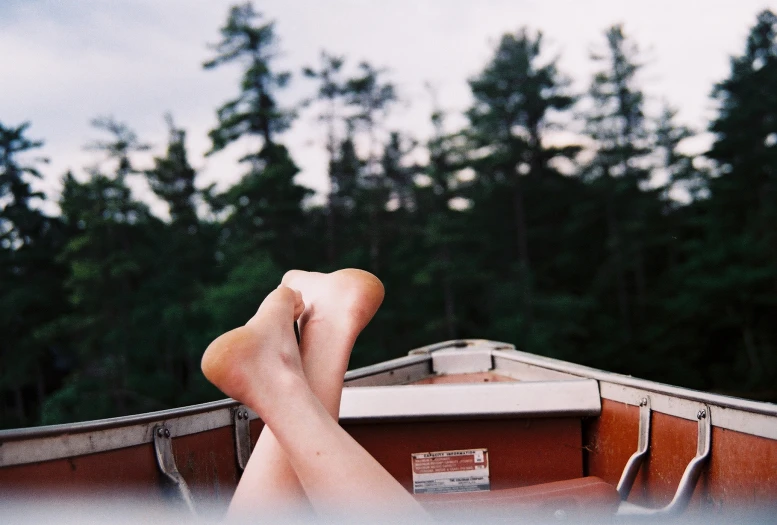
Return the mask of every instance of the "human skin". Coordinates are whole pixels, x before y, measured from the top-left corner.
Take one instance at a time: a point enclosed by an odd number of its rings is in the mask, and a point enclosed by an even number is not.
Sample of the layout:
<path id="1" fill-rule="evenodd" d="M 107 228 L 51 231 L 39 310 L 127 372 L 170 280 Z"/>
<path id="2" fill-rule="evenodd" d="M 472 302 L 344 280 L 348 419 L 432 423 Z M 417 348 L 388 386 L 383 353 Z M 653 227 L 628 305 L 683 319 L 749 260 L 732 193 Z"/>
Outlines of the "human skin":
<path id="1" fill-rule="evenodd" d="M 266 425 L 237 489 L 229 512 L 230 516 L 252 514 L 264 509 L 275 512 L 296 508 L 307 501 L 318 512 L 373 510 L 377 506 L 417 517 L 425 516 L 421 507 L 393 477 L 337 424 L 343 377 L 355 339 L 374 314 L 383 298 L 383 286 L 373 275 L 357 270 L 343 270 L 329 274 L 293 271 L 286 274 L 282 285 L 265 299 L 255 316 L 244 326 L 226 333 L 212 343 L 203 355 L 202 366 L 205 376 L 226 394 L 244 403 L 258 413 Z M 298 348 L 293 329 L 293 321 L 300 321 L 301 342 Z"/>

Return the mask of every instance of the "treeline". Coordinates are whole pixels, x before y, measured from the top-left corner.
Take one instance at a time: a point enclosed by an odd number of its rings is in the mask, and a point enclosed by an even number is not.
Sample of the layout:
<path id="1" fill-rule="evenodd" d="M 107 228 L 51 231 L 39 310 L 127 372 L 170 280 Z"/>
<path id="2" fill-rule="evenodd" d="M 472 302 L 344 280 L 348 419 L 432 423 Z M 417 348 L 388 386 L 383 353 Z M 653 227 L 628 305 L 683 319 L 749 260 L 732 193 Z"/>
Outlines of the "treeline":
<path id="1" fill-rule="evenodd" d="M 242 159 L 243 178 L 224 191 L 199 186 L 187 156 L 185 131 L 168 118 L 169 142 L 148 170 L 136 168 L 136 153 L 149 148 L 125 125 L 109 117 L 93 121 L 105 138 L 89 146 L 112 160 L 111 168 L 91 168 L 86 177 L 65 173 L 58 217 L 44 214 L 29 181 L 41 176 L 34 156 L 42 144 L 26 124 L 0 124 L 0 427 L 64 422 L 162 409 L 219 398 L 199 372 L 200 355 L 213 337 L 244 322 L 289 267 L 324 271 L 355 266 L 377 273 L 388 289 L 384 306 L 358 342 L 351 366 L 359 366 L 402 355 L 413 347 L 451 338 L 474 337 L 508 341 L 527 351 L 679 385 L 765 399 L 777 399 L 777 18 L 769 10 L 759 14 L 741 55 L 731 59 L 731 74 L 712 89 L 718 116 L 708 125 L 715 141 L 704 155 L 689 156 L 680 145 L 694 133 L 676 121 L 672 108 L 650 116 L 638 78 L 642 57 L 620 25 L 607 29 L 595 58 L 598 69 L 586 93 L 574 93 L 555 59 L 548 59 L 541 35 L 525 29 L 502 37 L 490 62 L 469 82 L 474 100 L 463 129 L 452 134 L 439 107 L 430 117 L 435 133 L 424 142 L 386 127 L 386 119 L 400 98 L 386 72 L 365 62 L 352 68 L 343 57 L 322 53 L 320 63 L 301 72 L 317 89 L 304 108 L 283 108 L 276 97 L 292 78 L 272 61 L 278 45 L 273 28 L 249 4 L 232 8 L 206 69 L 237 62 L 244 69 L 238 95 L 217 109 L 218 125 L 210 133 L 213 154 L 248 136 L 257 147 Z M 311 191 L 295 182 L 298 169 L 279 138 L 300 111 L 316 113 L 326 131 L 330 191 L 318 206 Z M 144 176 L 153 192 L 169 206 L 169 217 L 159 217 L 131 194 L 126 180 Z"/>

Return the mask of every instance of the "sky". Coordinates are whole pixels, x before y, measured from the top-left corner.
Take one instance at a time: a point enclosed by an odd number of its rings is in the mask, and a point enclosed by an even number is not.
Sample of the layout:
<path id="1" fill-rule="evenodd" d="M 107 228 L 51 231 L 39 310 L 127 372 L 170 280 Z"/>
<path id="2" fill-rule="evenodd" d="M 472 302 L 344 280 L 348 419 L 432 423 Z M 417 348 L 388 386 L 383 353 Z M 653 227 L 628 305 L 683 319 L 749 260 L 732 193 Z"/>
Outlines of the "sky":
<path id="1" fill-rule="evenodd" d="M 280 102 L 290 105 L 313 95 L 315 86 L 299 74 L 302 67 L 317 64 L 321 50 L 344 56 L 352 67 L 364 59 L 387 70 L 402 99 L 387 125 L 421 139 L 430 133 L 431 98 L 425 85 L 433 85 L 439 105 L 453 115 L 460 115 L 471 102 L 467 80 L 483 70 L 502 34 L 524 27 L 543 32 L 548 56 L 559 55 L 559 69 L 574 80 L 573 89 L 584 92 L 594 70 L 589 54 L 604 45 L 603 30 L 615 23 L 623 23 L 626 34 L 638 43 L 647 62 L 640 79 L 653 106 L 664 100 L 678 109 L 678 120 L 701 131 L 715 114 L 709 95 L 712 85 L 729 75 L 729 57 L 742 53 L 747 33 L 761 9 L 777 10 L 777 0 L 655 0 L 648 2 L 613 0 L 333 0 L 267 0 L 253 2 L 256 9 L 275 22 L 281 50 L 276 67 L 296 74 Z M 240 70 L 233 66 L 204 71 L 201 64 L 214 55 L 208 44 L 215 44 L 232 2 L 217 0 L 0 0 L 0 122 L 11 127 L 30 120 L 28 136 L 46 142 L 38 154 L 50 158 L 38 187 L 56 200 L 64 173 L 69 169 L 78 174 L 101 159 L 97 153 L 84 150 L 84 145 L 102 136 L 88 124 L 96 116 L 110 115 L 134 129 L 142 141 L 155 145 L 150 154 L 139 158 L 139 168 L 150 166 L 151 154 L 163 155 L 167 134 L 164 115 L 171 112 L 177 125 L 186 130 L 191 163 L 199 172 L 198 186 L 214 183 L 223 188 L 235 182 L 245 170 L 235 161 L 256 145 L 242 142 L 208 158 L 203 155 L 211 147 L 206 133 L 216 125 L 215 109 L 238 93 Z M 304 111 L 282 139 L 301 169 L 298 182 L 323 192 L 327 186 L 323 131 L 312 114 Z M 132 183 L 137 195 L 159 207 L 139 177 Z M 695 146 L 701 150 L 710 139 L 702 137 Z"/>

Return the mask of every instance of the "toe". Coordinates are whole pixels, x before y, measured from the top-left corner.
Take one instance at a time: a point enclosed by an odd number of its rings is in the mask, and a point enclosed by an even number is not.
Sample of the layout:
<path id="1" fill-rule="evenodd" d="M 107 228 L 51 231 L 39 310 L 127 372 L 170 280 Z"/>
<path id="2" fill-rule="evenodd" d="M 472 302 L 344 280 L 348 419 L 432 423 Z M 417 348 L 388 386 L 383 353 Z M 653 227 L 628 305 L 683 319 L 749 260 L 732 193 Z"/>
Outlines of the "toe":
<path id="1" fill-rule="evenodd" d="M 293 284 L 297 283 L 306 276 L 309 272 L 294 269 L 286 272 L 283 277 L 281 281 L 281 286 L 288 286 L 294 288 Z"/>
<path id="2" fill-rule="evenodd" d="M 267 296 L 259 307 L 257 312 L 249 323 L 258 317 L 270 315 L 280 321 L 287 317 L 289 321 L 298 317 L 297 312 L 302 304 L 302 298 L 300 292 L 285 285 L 281 285 L 270 293 Z"/>

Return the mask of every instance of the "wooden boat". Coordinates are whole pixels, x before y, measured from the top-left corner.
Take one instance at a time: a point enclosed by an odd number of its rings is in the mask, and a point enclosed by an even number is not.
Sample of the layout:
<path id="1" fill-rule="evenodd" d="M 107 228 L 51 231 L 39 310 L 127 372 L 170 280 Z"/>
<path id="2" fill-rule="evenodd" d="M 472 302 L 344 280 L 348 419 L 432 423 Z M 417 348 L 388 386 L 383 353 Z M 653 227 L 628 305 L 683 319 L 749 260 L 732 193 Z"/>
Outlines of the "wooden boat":
<path id="1" fill-rule="evenodd" d="M 484 340 L 455 340 L 412 350 L 408 356 L 347 372 L 340 423 L 402 484 L 431 509 L 470 509 L 474 506 L 530 508 L 558 517 L 592 507 L 614 516 L 671 515 L 742 509 L 774 509 L 777 501 L 777 405 L 700 392 L 633 378 L 517 351 L 512 345 Z M 231 399 L 177 409 L 84 423 L 0 431 L 0 494 L 16 493 L 40 501 L 59 494 L 98 494 L 103 500 L 132 494 L 153 502 L 183 501 L 195 513 L 202 504 L 226 506 L 263 425 L 255 413 Z M 440 462 L 456 465 L 473 476 L 448 477 Z"/>

